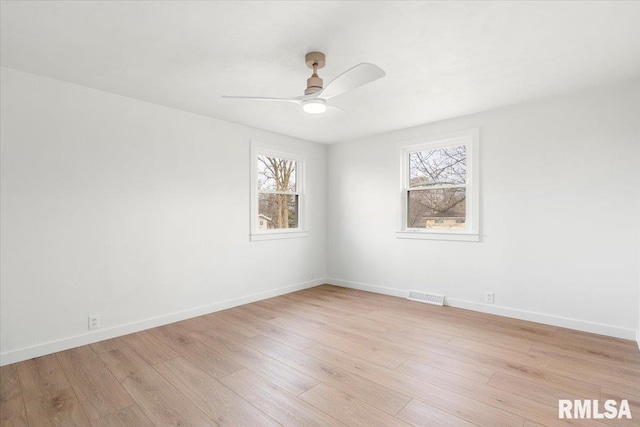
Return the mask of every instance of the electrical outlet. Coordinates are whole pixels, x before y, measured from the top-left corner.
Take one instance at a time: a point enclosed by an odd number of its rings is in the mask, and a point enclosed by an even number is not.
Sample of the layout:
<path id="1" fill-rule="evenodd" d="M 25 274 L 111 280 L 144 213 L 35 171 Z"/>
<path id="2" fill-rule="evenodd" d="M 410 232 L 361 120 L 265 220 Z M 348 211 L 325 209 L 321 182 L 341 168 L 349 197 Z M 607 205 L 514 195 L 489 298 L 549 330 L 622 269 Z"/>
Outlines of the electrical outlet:
<path id="1" fill-rule="evenodd" d="M 99 327 L 99 316 L 97 315 L 93 316 L 89 316 L 88 319 L 88 330 L 100 328 Z"/>
<path id="2" fill-rule="evenodd" d="M 313 271 L 311 271 L 310 275 L 310 279 L 313 280 L 315 279 L 315 272 Z"/>
<path id="3" fill-rule="evenodd" d="M 488 304 L 493 304 L 494 302 L 494 292 L 486 292 L 485 297 L 485 302 Z"/>

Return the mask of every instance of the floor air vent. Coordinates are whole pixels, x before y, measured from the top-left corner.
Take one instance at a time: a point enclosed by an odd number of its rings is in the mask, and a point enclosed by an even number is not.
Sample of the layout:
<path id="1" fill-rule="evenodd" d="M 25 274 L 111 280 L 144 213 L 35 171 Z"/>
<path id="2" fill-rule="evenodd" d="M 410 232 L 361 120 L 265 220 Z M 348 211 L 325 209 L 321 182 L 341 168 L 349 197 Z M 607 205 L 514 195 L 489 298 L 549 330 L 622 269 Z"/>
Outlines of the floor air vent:
<path id="1" fill-rule="evenodd" d="M 444 301 L 445 295 L 432 294 L 423 292 L 414 291 L 410 291 L 408 297 L 409 300 L 427 303 L 440 306 L 444 306 Z"/>

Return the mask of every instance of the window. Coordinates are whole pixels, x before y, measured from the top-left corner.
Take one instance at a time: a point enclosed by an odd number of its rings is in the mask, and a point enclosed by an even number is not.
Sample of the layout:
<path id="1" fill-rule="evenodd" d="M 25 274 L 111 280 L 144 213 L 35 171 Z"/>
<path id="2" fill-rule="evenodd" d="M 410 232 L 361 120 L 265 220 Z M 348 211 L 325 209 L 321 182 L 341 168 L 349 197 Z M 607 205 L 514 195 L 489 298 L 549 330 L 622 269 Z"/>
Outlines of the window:
<path id="1" fill-rule="evenodd" d="M 296 177 L 298 166 L 296 160 L 277 157 L 270 155 L 257 155 L 257 164 L 258 206 L 259 229 L 293 229 L 298 228 L 298 211 L 299 193 L 297 192 Z"/>
<path id="2" fill-rule="evenodd" d="M 400 145 L 402 185 L 400 230 L 396 237 L 405 238 L 479 241 L 479 207 L 478 156 L 479 134 L 478 128 L 451 134 L 417 140 Z"/>
<path id="3" fill-rule="evenodd" d="M 304 164 L 303 157 L 296 153 L 281 151 L 257 142 L 252 142 L 252 155 L 251 226 L 251 240 L 262 240 L 297 237 L 305 237 L 307 234 L 303 226 L 304 201 L 303 188 L 303 178 Z"/>

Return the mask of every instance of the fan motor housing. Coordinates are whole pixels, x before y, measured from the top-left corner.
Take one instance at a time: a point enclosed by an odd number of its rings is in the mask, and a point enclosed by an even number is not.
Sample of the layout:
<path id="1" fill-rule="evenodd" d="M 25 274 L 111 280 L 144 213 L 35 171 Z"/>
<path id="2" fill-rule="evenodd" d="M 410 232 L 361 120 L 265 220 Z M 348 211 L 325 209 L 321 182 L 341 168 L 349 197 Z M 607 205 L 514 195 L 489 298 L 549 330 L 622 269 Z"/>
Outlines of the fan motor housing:
<path id="1" fill-rule="evenodd" d="M 307 78 L 307 87 L 305 91 L 305 95 L 309 95 L 313 93 L 317 92 L 323 89 L 323 81 L 318 75 L 314 73 L 308 80 Z"/>

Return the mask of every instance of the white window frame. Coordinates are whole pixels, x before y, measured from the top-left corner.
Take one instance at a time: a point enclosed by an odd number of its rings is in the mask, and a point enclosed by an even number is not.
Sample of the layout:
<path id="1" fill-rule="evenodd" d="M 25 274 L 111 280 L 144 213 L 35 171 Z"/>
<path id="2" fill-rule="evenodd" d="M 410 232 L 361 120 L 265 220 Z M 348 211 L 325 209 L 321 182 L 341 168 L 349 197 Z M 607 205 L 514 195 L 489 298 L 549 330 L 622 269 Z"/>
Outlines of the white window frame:
<path id="1" fill-rule="evenodd" d="M 300 238 L 309 236 L 306 228 L 305 189 L 305 158 L 303 154 L 289 149 L 285 149 L 272 144 L 267 144 L 256 141 L 251 141 L 251 185 L 250 198 L 251 196 L 250 211 L 250 241 L 258 241 L 280 239 Z M 258 156 L 266 156 L 279 158 L 296 161 L 296 193 L 298 196 L 298 228 L 276 229 L 263 230 L 259 229 L 259 218 L 258 220 L 259 207 L 258 172 Z"/>
<path id="2" fill-rule="evenodd" d="M 466 241 L 480 241 L 480 225 L 479 204 L 480 200 L 479 163 L 479 128 L 474 128 L 455 132 L 425 137 L 409 141 L 405 141 L 398 144 L 401 183 L 400 188 L 400 212 L 396 237 L 403 239 L 420 239 Z M 409 173 L 410 169 L 409 158 L 410 153 L 460 145 L 464 145 L 466 149 L 466 218 L 464 230 L 442 230 L 418 228 L 411 228 L 407 226 L 407 221 L 409 182 Z"/>

